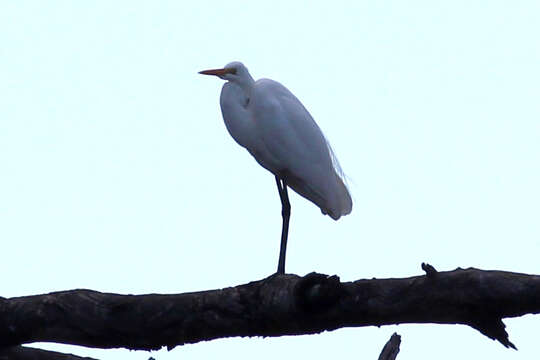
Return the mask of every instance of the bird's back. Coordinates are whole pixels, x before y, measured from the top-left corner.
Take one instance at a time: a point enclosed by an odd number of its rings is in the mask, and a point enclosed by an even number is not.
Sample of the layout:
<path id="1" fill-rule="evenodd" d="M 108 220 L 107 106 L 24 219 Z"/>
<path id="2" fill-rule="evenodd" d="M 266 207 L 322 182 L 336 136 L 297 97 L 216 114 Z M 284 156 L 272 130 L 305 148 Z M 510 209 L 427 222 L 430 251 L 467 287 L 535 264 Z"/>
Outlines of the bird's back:
<path id="1" fill-rule="evenodd" d="M 257 136 L 257 141 L 248 149 L 258 162 L 274 174 L 285 178 L 289 186 L 299 194 L 319 206 L 322 212 L 329 215 L 336 220 L 343 215 L 349 214 L 352 209 L 352 200 L 348 190 L 334 165 L 338 161 L 332 158 L 332 151 L 322 132 L 309 113 L 296 97 L 286 88 L 278 82 L 267 79 L 262 79 L 255 82 L 247 108 L 252 118 Z"/>

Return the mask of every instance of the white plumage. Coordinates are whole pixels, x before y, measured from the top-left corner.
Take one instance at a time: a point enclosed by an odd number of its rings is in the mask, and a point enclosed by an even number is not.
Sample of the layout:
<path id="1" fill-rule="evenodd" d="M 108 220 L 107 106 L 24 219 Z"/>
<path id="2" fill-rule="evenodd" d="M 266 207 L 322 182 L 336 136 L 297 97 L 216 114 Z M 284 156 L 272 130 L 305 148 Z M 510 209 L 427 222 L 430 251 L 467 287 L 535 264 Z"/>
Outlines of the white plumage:
<path id="1" fill-rule="evenodd" d="M 222 69 L 206 70 L 200 74 L 215 75 L 227 81 L 222 88 L 220 102 L 223 118 L 229 132 L 236 142 L 247 149 L 257 162 L 283 181 L 283 190 L 288 186 L 305 198 L 316 204 L 324 213 L 336 220 L 352 211 L 352 201 L 348 190 L 344 183 L 337 159 L 333 158 L 333 153 L 322 132 L 309 113 L 301 103 L 288 89 L 278 82 L 268 79 L 254 80 L 241 62 L 231 62 Z"/>

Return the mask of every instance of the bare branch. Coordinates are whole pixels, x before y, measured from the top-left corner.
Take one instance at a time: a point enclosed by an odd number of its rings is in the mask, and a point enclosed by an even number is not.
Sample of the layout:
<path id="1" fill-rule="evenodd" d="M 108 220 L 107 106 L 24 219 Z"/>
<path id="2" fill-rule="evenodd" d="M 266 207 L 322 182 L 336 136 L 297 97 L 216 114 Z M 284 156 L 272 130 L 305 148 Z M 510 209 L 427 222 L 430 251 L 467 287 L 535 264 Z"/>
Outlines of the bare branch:
<path id="1" fill-rule="evenodd" d="M 497 271 L 485 271 L 471 268 L 445 272 L 427 272 L 431 275 L 397 279 L 372 279 L 341 283 L 337 276 L 328 276 L 314 273 L 301 277 L 294 275 L 274 275 L 262 280 L 224 289 L 174 295 L 122 295 L 103 293 L 90 290 L 77 290 L 6 299 L 0 298 L 0 347 L 10 346 L 39 341 L 47 341 L 103 348 L 123 347 L 130 349 L 149 350 L 232 336 L 271 336 L 311 334 L 343 327 L 415 323 L 466 324 L 508 347 L 515 348 L 508 338 L 502 318 L 540 313 L 540 276 Z"/>
<path id="2" fill-rule="evenodd" d="M 385 345 L 378 359 L 379 360 L 395 360 L 400 350 L 401 338 L 401 336 L 396 333 L 394 333 Z"/>
<path id="3" fill-rule="evenodd" d="M 93 358 L 85 357 L 81 357 L 70 354 L 68 354 L 40 349 L 30 347 L 20 346 L 15 346 L 7 348 L 0 349 L 0 360 L 98 360 Z"/>

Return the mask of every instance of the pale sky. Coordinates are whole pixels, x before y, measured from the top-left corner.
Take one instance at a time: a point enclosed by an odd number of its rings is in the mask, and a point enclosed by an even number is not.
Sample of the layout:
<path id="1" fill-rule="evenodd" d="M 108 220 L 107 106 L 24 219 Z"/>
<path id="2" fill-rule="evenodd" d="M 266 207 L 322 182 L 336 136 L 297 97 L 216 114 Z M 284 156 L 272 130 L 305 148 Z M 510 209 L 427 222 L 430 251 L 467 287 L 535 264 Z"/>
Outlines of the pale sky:
<path id="1" fill-rule="evenodd" d="M 222 80 L 198 75 L 198 70 L 220 67 L 233 60 L 243 61 L 255 78 L 266 77 L 282 82 L 304 103 L 328 138 L 347 175 L 354 200 L 353 213 L 336 222 L 322 215 L 316 206 L 295 194 L 291 195 L 292 213 L 286 271 L 302 275 L 312 271 L 339 275 L 343 281 L 376 277 L 405 277 L 423 274 L 419 265 L 425 260 L 441 271 L 465 266 L 539 274 L 540 228 L 540 44 L 539 1 L 432 1 L 312 2 L 172 1 L 136 2 L 3 1 L 0 7 L 0 218 L 2 297 L 11 297 L 80 288 L 127 294 L 178 293 L 232 286 L 263 278 L 276 271 L 281 227 L 280 204 L 272 175 L 261 167 L 227 134 L 218 105 Z M 468 327 L 424 324 L 344 329 L 319 335 L 259 339 L 224 339 L 150 353 L 39 344 L 45 348 L 105 359 L 254 359 L 375 359 L 393 331 L 403 336 L 399 360 L 481 358 L 492 359 L 529 359 L 538 357 L 539 316 L 505 320 L 511 339 L 520 351 L 509 350 Z"/>

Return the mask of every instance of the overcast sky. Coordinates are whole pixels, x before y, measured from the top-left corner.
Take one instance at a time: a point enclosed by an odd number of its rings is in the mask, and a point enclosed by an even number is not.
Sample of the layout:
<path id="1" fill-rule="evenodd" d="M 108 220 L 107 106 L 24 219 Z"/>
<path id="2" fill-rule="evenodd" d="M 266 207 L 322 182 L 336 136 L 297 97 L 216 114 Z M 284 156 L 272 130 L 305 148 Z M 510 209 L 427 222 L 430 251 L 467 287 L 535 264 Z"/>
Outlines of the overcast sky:
<path id="1" fill-rule="evenodd" d="M 331 143 L 348 178 L 354 201 L 353 213 L 335 222 L 306 200 L 291 193 L 292 213 L 286 271 L 302 275 L 312 271 L 339 275 L 343 281 L 376 277 L 404 277 L 422 274 L 420 263 L 426 261 L 443 271 L 465 266 L 540 274 L 540 100 L 540 3 L 536 1 L 407 1 L 335 2 L 167 1 L 3 1 L 0 6 L 0 234 L 2 249 L 0 296 L 11 297 L 78 288 L 127 294 L 176 293 L 232 286 L 263 278 L 276 271 L 281 227 L 280 204 L 272 175 L 258 165 L 226 132 L 218 105 L 222 80 L 196 74 L 199 70 L 220 67 L 235 59 L 244 62 L 255 78 L 266 77 L 282 82 L 304 103 Z M 384 343 L 395 330 L 403 336 L 399 360 L 435 358 L 531 359 L 538 357 L 539 316 L 505 320 L 510 337 L 520 351 L 508 350 L 466 326 L 408 325 L 343 329 L 319 335 L 260 339 L 223 339 L 151 353 L 40 344 L 46 348 L 105 359 L 254 359 L 376 359 Z"/>

